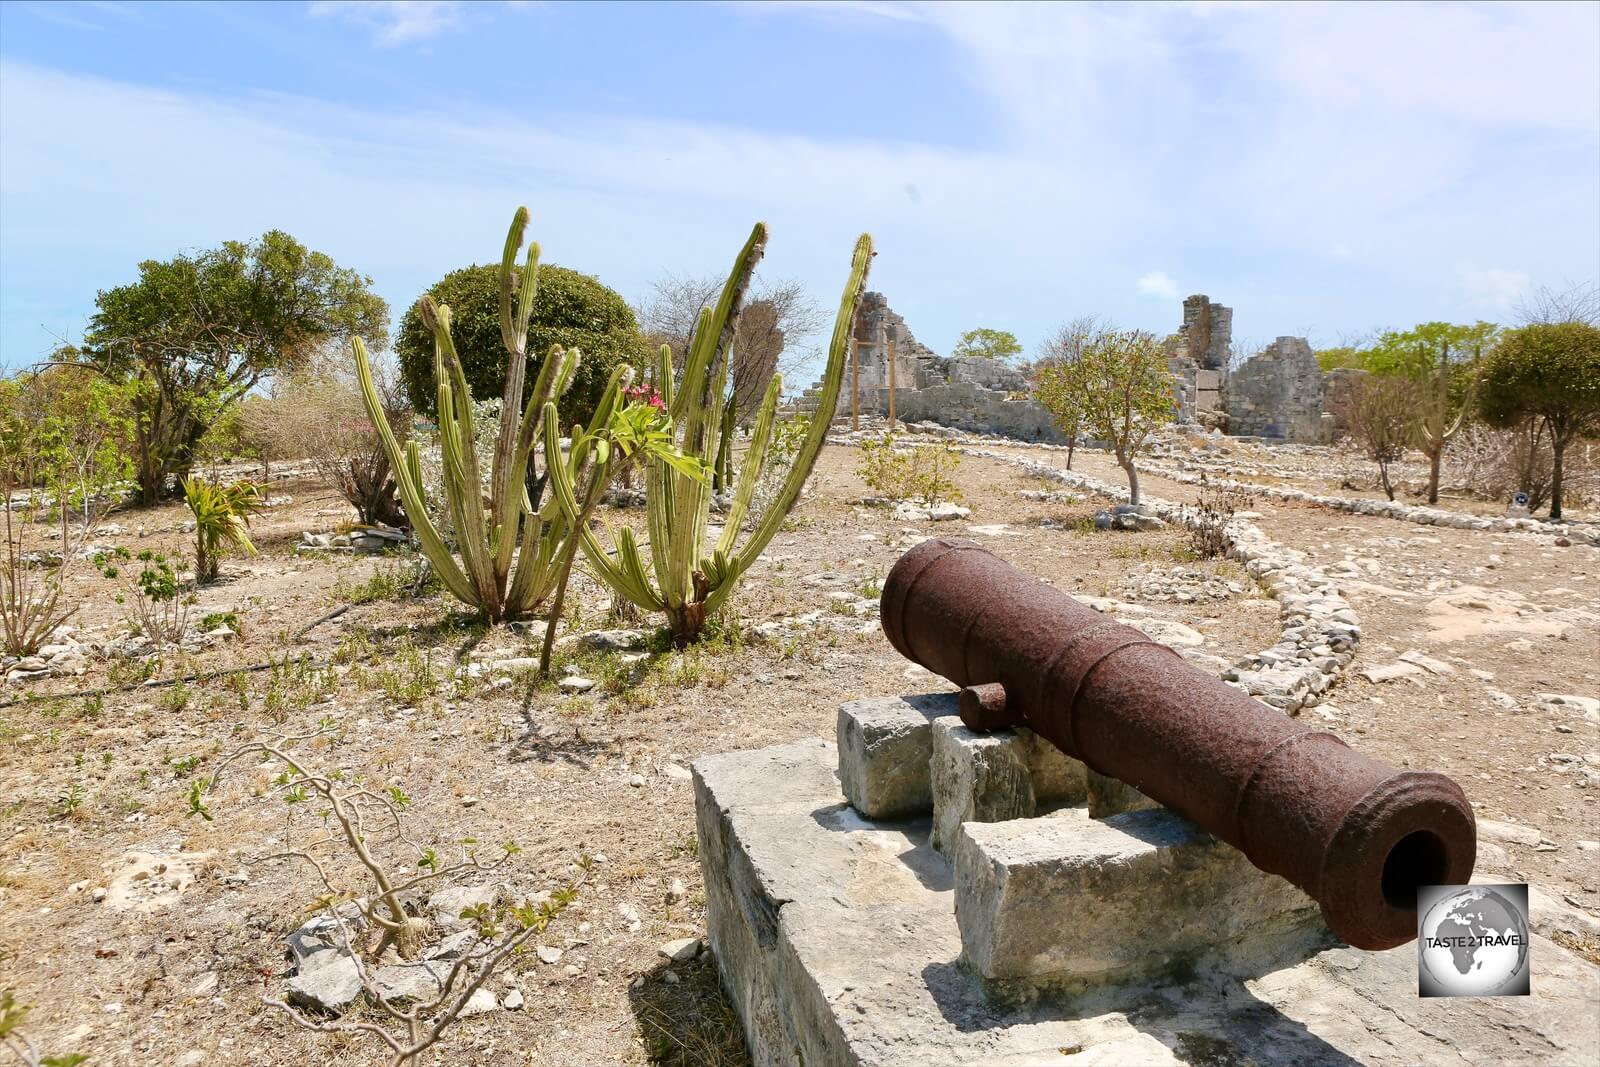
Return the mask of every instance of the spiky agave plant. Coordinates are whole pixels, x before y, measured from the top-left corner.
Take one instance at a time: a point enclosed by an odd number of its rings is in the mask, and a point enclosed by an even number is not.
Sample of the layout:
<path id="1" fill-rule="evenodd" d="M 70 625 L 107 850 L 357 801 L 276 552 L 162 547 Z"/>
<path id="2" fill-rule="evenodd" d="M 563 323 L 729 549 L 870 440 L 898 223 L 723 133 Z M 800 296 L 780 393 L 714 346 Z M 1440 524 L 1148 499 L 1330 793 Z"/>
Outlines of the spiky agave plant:
<path id="1" fill-rule="evenodd" d="M 699 637 L 709 616 L 728 599 L 743 574 L 771 541 L 800 494 L 825 440 L 842 384 L 848 340 L 873 253 L 870 234 L 859 237 L 832 334 L 819 406 L 783 486 L 754 524 L 743 544 L 739 544 L 755 489 L 766 463 L 782 381 L 774 374 L 761 405 L 720 537 L 706 553 L 711 487 L 656 455 L 648 457 L 646 488 L 651 563 L 645 563 L 632 530 L 624 527 L 611 535 L 614 557 L 590 529 L 583 529 L 583 549 L 593 568 L 611 588 L 643 610 L 663 612 L 676 642 L 683 646 Z M 675 442 L 682 452 L 709 468 L 713 461 L 723 414 L 733 338 L 745 293 L 768 236 L 766 225 L 759 222 L 739 255 L 715 307 L 702 309 L 680 379 L 674 387 L 670 348 L 661 348 L 655 383 L 671 418 Z"/>
<path id="2" fill-rule="evenodd" d="M 569 543 L 583 507 L 565 508 L 574 496 L 583 501 L 597 500 L 611 474 L 613 453 L 603 435 L 576 427 L 565 455 L 560 447 L 556 399 L 570 386 L 581 353 L 555 346 L 546 355 L 526 405 L 521 404 L 528 357 L 527 338 L 535 300 L 539 245 L 530 243 L 519 281 L 515 268 L 529 216 L 526 207 L 518 207 L 507 237 L 499 275 L 501 332 L 508 356 L 498 437 L 486 488 L 475 450 L 470 390 L 451 336 L 451 309 L 422 296 L 421 313 L 435 340 L 438 427 L 443 465 L 443 493 L 461 558 L 459 563 L 427 512 L 417 443 L 410 441 L 403 454 L 382 411 L 364 344 L 356 338 L 353 347 L 363 401 L 390 461 L 402 500 L 424 554 L 447 590 L 493 623 L 527 617 L 560 587 L 576 546 Z M 562 499 L 552 493 L 536 509 L 525 488 L 542 437 L 546 473 L 562 467 L 565 484 L 582 486 Z M 631 370 L 620 367 L 610 378 L 590 425 L 598 431 L 610 423 Z"/>

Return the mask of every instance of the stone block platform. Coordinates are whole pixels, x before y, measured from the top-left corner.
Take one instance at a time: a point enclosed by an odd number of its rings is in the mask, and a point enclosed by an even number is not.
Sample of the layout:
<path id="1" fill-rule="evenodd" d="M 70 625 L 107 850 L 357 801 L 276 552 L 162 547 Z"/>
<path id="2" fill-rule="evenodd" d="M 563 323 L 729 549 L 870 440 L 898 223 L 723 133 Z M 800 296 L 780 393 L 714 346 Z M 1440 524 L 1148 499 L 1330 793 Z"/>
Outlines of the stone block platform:
<path id="1" fill-rule="evenodd" d="M 1374 954 L 1322 941 L 1299 945 L 1287 961 L 1258 953 L 1203 953 L 1162 974 L 1057 991 L 1029 985 L 1021 996 L 995 996 L 964 957 L 956 910 L 956 870 L 930 843 L 931 819 L 870 820 L 853 810 L 842 792 L 835 744 L 814 740 L 760 750 L 705 757 L 694 764 L 699 838 L 712 947 L 757 1064 L 811 1065 L 1230 1064 L 1583 1064 L 1600 1062 L 1600 969 L 1535 933 L 1533 996 L 1518 998 L 1418 999 L 1414 944 Z M 963 824 L 954 855 L 982 844 L 990 856 L 1011 856 L 1014 875 L 1042 848 L 1050 854 L 1040 886 L 1063 892 L 1092 868 L 1062 860 L 1072 821 L 1107 840 L 1088 842 L 1094 857 L 1123 847 L 1133 868 L 1205 845 L 1181 839 L 1185 824 L 1162 810 L 1122 814 L 1091 827 L 1081 808 L 1027 820 Z M 1190 874 L 1148 871 L 1167 885 L 1126 899 L 1102 894 L 1103 916 L 1060 916 L 1050 938 L 1078 937 L 1077 962 L 1094 950 L 1142 940 L 1230 939 L 1230 929 L 1151 930 L 1160 895 L 1191 875 L 1205 877 L 1205 863 Z M 1535 894 L 1534 929 L 1550 927 Z M 1048 919 L 1048 899 L 1039 898 L 1036 916 Z"/>

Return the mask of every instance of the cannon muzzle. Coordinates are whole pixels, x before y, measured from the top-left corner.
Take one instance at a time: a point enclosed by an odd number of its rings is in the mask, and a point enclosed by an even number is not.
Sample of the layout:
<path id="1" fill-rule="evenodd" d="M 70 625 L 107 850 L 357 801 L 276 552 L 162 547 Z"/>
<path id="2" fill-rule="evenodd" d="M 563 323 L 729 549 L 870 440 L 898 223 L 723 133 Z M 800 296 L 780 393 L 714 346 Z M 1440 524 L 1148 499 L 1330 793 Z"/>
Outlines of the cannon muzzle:
<path id="1" fill-rule="evenodd" d="M 976 730 L 1023 724 L 1101 774 L 1120 779 L 1238 849 L 1259 869 L 1282 876 L 1318 901 L 1329 928 L 1351 946 L 1377 950 L 1406 943 L 1417 935 L 1416 890 L 1422 885 L 1466 883 L 1477 851 L 1472 806 L 1456 782 L 1436 772 L 1397 770 L 1349 748 L 1334 735 L 1312 729 L 1187 664 L 1171 649 L 1019 571 L 972 541 L 934 538 L 907 552 L 891 570 L 882 592 L 882 623 L 890 641 L 904 656 L 964 687 L 959 699 L 963 720 Z"/>

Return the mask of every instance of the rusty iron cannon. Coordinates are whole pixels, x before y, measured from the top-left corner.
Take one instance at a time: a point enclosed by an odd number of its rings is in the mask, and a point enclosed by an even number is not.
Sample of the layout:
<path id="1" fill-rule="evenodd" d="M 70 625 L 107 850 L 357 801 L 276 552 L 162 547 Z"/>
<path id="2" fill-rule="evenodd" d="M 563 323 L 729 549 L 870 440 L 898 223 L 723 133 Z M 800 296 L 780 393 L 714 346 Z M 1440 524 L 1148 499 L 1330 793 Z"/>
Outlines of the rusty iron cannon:
<path id="1" fill-rule="evenodd" d="M 891 644 L 906 657 L 963 687 L 959 700 L 963 722 L 977 731 L 1024 725 L 1101 774 L 1120 779 L 1238 849 L 1259 869 L 1282 876 L 1316 900 L 1330 929 L 1351 946 L 1374 950 L 1404 944 L 1417 936 L 1416 890 L 1421 885 L 1466 883 L 1476 860 L 1475 822 L 1470 804 L 1456 782 L 1436 772 L 1399 770 L 1352 750 L 1332 734 L 1316 731 L 1185 663 L 1176 653 L 1007 564 L 973 541 L 934 538 L 908 551 L 892 568 L 881 594 L 882 624 Z"/>

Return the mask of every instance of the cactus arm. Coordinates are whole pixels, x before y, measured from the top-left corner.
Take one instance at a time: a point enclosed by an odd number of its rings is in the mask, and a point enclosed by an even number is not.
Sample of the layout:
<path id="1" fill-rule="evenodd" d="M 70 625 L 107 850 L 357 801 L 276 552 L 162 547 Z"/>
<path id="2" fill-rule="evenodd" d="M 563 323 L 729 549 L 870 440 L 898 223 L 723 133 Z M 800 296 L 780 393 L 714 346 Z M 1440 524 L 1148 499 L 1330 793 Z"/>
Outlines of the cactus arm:
<path id="1" fill-rule="evenodd" d="M 475 590 L 452 556 L 447 545 L 428 515 L 421 487 L 420 469 L 415 442 L 410 442 L 404 456 L 381 408 L 372 376 L 365 346 L 360 338 L 353 338 L 352 343 L 361 395 L 370 420 L 377 431 L 395 477 L 397 488 L 425 556 L 450 592 L 467 604 L 478 603 Z"/>
<path id="2" fill-rule="evenodd" d="M 582 544 L 586 558 L 604 583 L 646 612 L 664 610 L 664 603 L 651 588 L 632 528 L 624 526 L 609 538 L 617 545 L 615 561 L 610 557 L 597 537 L 586 528 L 582 533 Z"/>
<path id="3" fill-rule="evenodd" d="M 518 354 L 524 349 L 523 340 L 516 331 L 513 312 L 513 296 L 517 287 L 514 271 L 530 215 L 526 206 L 519 206 L 516 210 L 504 245 L 499 275 L 499 313 L 503 344 L 509 353 Z M 515 396 L 520 402 L 520 393 Z M 524 282 L 531 280 L 524 276 Z"/>
<path id="4" fill-rule="evenodd" d="M 693 457 L 705 459 L 707 430 L 720 416 L 723 388 L 739 311 L 755 268 L 764 252 L 768 231 L 764 223 L 757 223 L 737 256 L 715 308 L 702 309 L 691 342 L 690 353 L 668 408 L 673 424 L 683 426 L 680 448 Z M 692 574 L 703 551 L 705 528 L 710 508 L 710 486 L 676 472 L 656 458 L 649 464 L 653 481 L 646 489 L 651 502 L 651 547 L 663 602 L 680 606 L 692 596 Z"/>
<path id="5" fill-rule="evenodd" d="M 570 465 L 576 461 L 577 441 L 573 442 L 573 455 L 567 460 L 560 459 L 559 430 L 554 419 L 547 419 L 544 424 L 544 433 L 546 454 L 559 457 L 547 463 L 550 490 L 560 509 L 569 520 L 577 515 L 579 507 L 576 497 L 572 471 Z M 549 407 L 554 408 L 553 402 Z"/>
<path id="6" fill-rule="evenodd" d="M 738 255 L 710 320 L 713 328 L 696 330 L 685 370 L 684 383 L 696 381 L 711 366 L 715 353 L 728 349 L 738 322 L 738 313 L 755 267 L 763 256 L 768 236 L 766 223 L 758 222 Z M 675 423 L 685 413 L 687 405 L 693 403 L 706 406 L 709 398 L 702 393 L 681 387 L 670 411 Z"/>
<path id="7" fill-rule="evenodd" d="M 706 597 L 706 613 L 713 613 L 730 595 L 738 580 L 775 536 L 813 469 L 829 428 L 840 391 L 849 336 L 873 254 L 871 236 L 864 233 L 857 241 L 850 275 L 841 298 L 823 378 L 825 385 L 812 423 L 777 498 L 770 504 L 748 542 L 730 560 L 723 582 Z"/>
<path id="8" fill-rule="evenodd" d="M 729 553 L 733 547 L 752 499 L 765 459 L 774 426 L 776 408 L 782 386 L 782 375 L 774 374 L 760 408 L 749 448 L 746 453 L 732 503 L 725 520 L 724 530 L 715 547 L 716 552 Z"/>
<path id="9" fill-rule="evenodd" d="M 478 540 L 473 537 L 468 514 L 469 502 L 462 488 L 469 485 L 461 459 L 461 429 L 456 415 L 451 386 L 442 381 L 439 387 L 438 429 L 442 466 L 442 484 L 445 506 L 452 518 L 463 571 L 478 592 L 472 603 L 481 607 L 486 605 L 492 586 L 475 550 Z"/>
<path id="10" fill-rule="evenodd" d="M 676 582 L 670 549 L 672 532 L 675 525 L 672 519 L 678 505 L 673 496 L 674 483 L 666 466 L 652 457 L 646 467 L 647 531 L 651 549 L 652 563 L 661 597 L 666 601 L 681 602 L 680 583 Z"/>
<path id="11" fill-rule="evenodd" d="M 518 207 L 509 230 L 500 269 L 500 313 L 502 340 L 508 354 L 500 417 L 500 429 L 492 462 L 490 488 L 490 513 L 495 523 L 503 525 L 512 516 L 521 481 L 513 482 L 506 476 L 513 461 L 528 358 L 525 329 L 520 332 L 518 319 L 513 313 L 512 293 L 517 284 L 514 272 L 517 253 L 520 249 L 528 218 L 527 207 Z M 526 297 L 537 288 L 537 264 L 539 247 L 536 242 L 529 248 L 528 265 L 521 277 L 522 296 Z M 504 573 L 509 566 L 509 552 L 500 552 L 496 556 L 497 573 Z"/>
<path id="12" fill-rule="evenodd" d="M 672 354 L 670 346 L 662 344 L 657 354 L 655 389 L 665 408 L 670 412 L 673 394 L 673 377 Z"/>
<path id="13" fill-rule="evenodd" d="M 521 345 L 526 348 L 537 292 L 537 269 L 541 251 L 538 241 L 529 245 L 522 275 L 522 284 L 519 290 L 517 312 L 515 326 L 515 335 L 519 340 Z"/>
<path id="14" fill-rule="evenodd" d="M 648 580 L 643 560 L 640 555 L 636 538 L 631 528 L 624 528 L 618 542 L 618 552 L 621 568 L 635 589 L 631 595 L 642 609 L 659 611 L 665 607 L 664 603 L 651 587 Z"/>
<path id="15" fill-rule="evenodd" d="M 432 307 L 436 348 L 436 368 L 440 385 L 440 415 L 441 449 L 447 461 L 445 483 L 448 491 L 464 569 L 478 587 L 483 604 L 497 606 L 505 587 L 505 572 L 496 569 L 490 527 L 482 502 L 483 482 L 477 459 L 470 389 L 451 336 L 452 310 L 446 305 L 436 305 L 424 297 L 424 308 Z"/>

